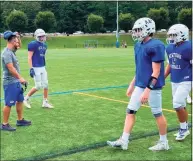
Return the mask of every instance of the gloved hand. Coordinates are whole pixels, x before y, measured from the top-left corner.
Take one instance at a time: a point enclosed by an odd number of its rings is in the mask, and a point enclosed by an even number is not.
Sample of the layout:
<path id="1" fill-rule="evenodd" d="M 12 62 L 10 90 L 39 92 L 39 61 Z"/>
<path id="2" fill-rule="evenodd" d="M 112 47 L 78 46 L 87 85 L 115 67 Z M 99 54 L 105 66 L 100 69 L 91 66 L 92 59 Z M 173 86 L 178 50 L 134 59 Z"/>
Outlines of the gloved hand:
<path id="1" fill-rule="evenodd" d="M 35 72 L 33 68 L 30 68 L 30 76 L 33 78 L 35 76 Z"/>

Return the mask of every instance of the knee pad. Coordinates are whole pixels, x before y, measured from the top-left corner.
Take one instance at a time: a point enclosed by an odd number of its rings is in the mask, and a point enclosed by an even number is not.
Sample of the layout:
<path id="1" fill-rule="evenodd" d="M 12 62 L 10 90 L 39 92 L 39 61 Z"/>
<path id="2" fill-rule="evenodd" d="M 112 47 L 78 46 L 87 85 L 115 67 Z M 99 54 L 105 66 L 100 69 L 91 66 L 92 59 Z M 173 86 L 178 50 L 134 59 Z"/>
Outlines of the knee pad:
<path id="1" fill-rule="evenodd" d="M 35 84 L 35 88 L 38 90 L 39 90 L 43 87 L 42 86 L 41 82 L 36 82 Z"/>
<path id="2" fill-rule="evenodd" d="M 159 113 L 153 114 L 155 118 L 158 117 L 162 116 L 164 114 L 161 112 Z"/>
<path id="3" fill-rule="evenodd" d="M 187 108 L 181 106 L 177 108 L 173 108 L 177 111 L 178 111 L 182 109 L 186 109 Z"/>
<path id="4" fill-rule="evenodd" d="M 158 108 L 152 108 L 151 106 L 151 111 L 155 118 L 156 117 L 162 116 L 163 112 L 162 114 L 162 108 L 160 107 L 161 108 L 156 107 Z"/>
<path id="5" fill-rule="evenodd" d="M 136 114 L 137 112 L 138 111 L 130 110 L 128 107 L 126 111 L 128 115 L 129 114 Z"/>
<path id="6" fill-rule="evenodd" d="M 42 87 L 45 89 L 48 89 L 48 81 L 43 81 L 42 83 Z"/>

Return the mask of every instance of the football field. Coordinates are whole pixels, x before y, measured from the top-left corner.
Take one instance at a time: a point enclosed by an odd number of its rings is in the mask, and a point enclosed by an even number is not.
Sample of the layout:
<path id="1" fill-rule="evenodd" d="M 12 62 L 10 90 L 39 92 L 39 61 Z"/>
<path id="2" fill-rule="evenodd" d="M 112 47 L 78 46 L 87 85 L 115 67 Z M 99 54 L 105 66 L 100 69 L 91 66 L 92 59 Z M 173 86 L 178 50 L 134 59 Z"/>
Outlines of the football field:
<path id="1" fill-rule="evenodd" d="M 53 160 L 191 160 L 191 138 L 190 134 L 184 142 L 177 142 L 173 135 L 178 127 L 178 121 L 175 112 L 172 107 L 171 87 L 169 77 L 166 81 L 166 85 L 163 90 L 163 112 L 168 122 L 168 127 L 169 131 L 168 136 L 169 144 L 171 148 L 169 151 L 155 152 L 149 151 L 148 148 L 154 145 L 159 138 L 155 120 L 148 105 L 144 105 L 137 113 L 136 123 L 133 130 L 128 150 L 124 151 L 106 146 L 106 140 L 113 140 L 119 138 L 122 132 L 127 106 L 129 99 L 126 95 L 126 91 L 129 83 L 133 78 L 135 70 L 133 48 L 129 47 L 125 49 L 118 49 L 114 48 L 108 49 L 48 49 L 46 58 L 47 62 L 47 69 L 49 81 L 49 101 L 54 105 L 55 109 L 44 109 L 41 107 L 42 103 L 42 91 L 38 91 L 31 99 L 32 109 L 24 108 L 24 118 L 32 121 L 32 125 L 28 127 L 17 127 L 16 132 L 9 132 L 1 131 L 1 160 L 18 160 L 22 159 L 27 160 L 44 160 L 48 159 Z M 19 61 L 22 75 L 29 83 L 27 92 L 33 87 L 34 83 L 29 74 L 29 68 L 27 62 L 27 50 L 19 50 L 17 54 Z M 15 127 L 17 115 L 14 107 L 12 107 L 10 119 L 10 124 Z M 1 103 L 2 109 L 4 104 L 3 99 L 3 90 L 1 89 Z M 189 104 L 187 108 L 191 114 L 191 107 Z M 191 122 L 191 115 L 189 115 L 189 122 Z"/>

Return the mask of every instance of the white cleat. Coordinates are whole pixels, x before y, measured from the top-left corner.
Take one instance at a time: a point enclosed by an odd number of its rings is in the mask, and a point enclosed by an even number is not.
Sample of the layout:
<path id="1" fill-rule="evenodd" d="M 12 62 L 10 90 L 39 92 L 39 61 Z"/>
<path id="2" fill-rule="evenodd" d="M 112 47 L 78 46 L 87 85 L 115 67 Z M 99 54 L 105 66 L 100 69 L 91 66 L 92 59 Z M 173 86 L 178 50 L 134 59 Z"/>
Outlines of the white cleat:
<path id="1" fill-rule="evenodd" d="M 24 99 L 23 104 L 24 102 L 24 106 L 28 107 L 26 108 L 31 108 L 31 106 L 29 102 L 29 99 Z"/>
<path id="2" fill-rule="evenodd" d="M 176 138 L 177 141 L 181 141 L 185 139 L 190 133 L 188 129 L 179 129 L 179 133 L 178 131 Z"/>
<path id="3" fill-rule="evenodd" d="M 159 140 L 156 145 L 149 148 L 149 150 L 154 151 L 158 151 L 169 150 L 169 148 L 168 141 L 162 142 L 164 141 Z"/>
<path id="4" fill-rule="evenodd" d="M 48 101 L 43 101 L 42 107 L 47 108 L 54 108 L 53 105 L 49 104 Z"/>
<path id="5" fill-rule="evenodd" d="M 192 103 L 192 100 L 190 96 L 188 95 L 187 99 L 187 103 L 190 104 Z"/>
<path id="6" fill-rule="evenodd" d="M 123 150 L 127 150 L 128 149 L 128 145 L 129 141 L 125 141 L 121 138 L 115 141 L 107 141 L 107 144 L 112 147 L 119 147 Z"/>

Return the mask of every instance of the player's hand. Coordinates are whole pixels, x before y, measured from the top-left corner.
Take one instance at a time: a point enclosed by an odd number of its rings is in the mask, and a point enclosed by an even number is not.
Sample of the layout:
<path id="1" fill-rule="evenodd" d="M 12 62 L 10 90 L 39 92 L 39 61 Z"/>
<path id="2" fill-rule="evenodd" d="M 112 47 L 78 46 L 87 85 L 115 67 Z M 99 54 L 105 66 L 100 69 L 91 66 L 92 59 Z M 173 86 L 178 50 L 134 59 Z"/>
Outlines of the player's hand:
<path id="1" fill-rule="evenodd" d="M 33 78 L 35 76 L 35 72 L 33 68 L 30 68 L 30 76 Z"/>
<path id="2" fill-rule="evenodd" d="M 126 92 L 126 96 L 130 97 L 131 96 L 133 92 L 135 87 L 133 86 L 135 85 L 129 85 L 129 86 Z"/>
<path id="3" fill-rule="evenodd" d="M 141 96 L 140 100 L 142 104 L 144 104 L 148 102 L 149 96 L 151 90 L 149 88 L 145 88 L 145 89 Z"/>
<path id="4" fill-rule="evenodd" d="M 26 84 L 28 82 L 23 78 L 21 77 L 19 80 L 21 84 Z"/>

